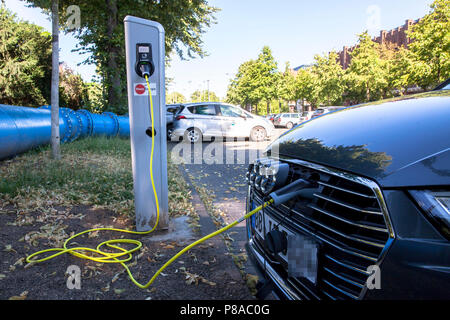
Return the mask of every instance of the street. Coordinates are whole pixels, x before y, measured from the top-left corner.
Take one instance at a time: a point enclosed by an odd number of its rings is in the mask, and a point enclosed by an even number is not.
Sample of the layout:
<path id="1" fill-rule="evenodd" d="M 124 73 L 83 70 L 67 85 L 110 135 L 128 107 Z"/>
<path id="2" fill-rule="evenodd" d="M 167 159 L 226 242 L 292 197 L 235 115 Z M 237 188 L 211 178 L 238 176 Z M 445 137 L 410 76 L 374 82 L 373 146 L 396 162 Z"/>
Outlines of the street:
<path id="1" fill-rule="evenodd" d="M 249 163 L 261 156 L 266 147 L 278 137 L 286 131 L 286 129 L 276 129 L 272 137 L 263 142 L 240 141 L 212 142 L 205 141 L 201 144 L 193 145 L 180 142 L 181 143 L 168 142 L 169 153 L 173 162 L 179 163 L 180 169 L 190 181 L 203 198 L 203 202 L 210 202 L 210 213 L 222 219 L 224 224 L 228 224 L 242 217 L 245 212 L 245 207 L 247 187 L 245 176 Z M 245 222 L 241 222 L 226 235 L 225 239 L 228 240 L 227 245 L 240 269 L 246 273 L 254 274 L 252 267 L 246 260 L 245 247 L 246 238 L 245 227 Z"/>

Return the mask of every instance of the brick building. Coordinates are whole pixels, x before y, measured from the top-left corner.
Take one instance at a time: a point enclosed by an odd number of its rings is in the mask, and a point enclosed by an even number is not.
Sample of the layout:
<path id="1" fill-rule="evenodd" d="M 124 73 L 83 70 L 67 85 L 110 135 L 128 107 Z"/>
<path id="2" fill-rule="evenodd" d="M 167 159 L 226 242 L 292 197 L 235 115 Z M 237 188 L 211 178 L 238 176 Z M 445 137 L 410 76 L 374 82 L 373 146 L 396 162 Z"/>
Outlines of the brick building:
<path id="1" fill-rule="evenodd" d="M 380 30 L 380 36 L 373 38 L 373 41 L 383 45 L 389 44 L 400 47 L 407 47 L 412 40 L 407 36 L 406 31 L 410 29 L 412 25 L 416 24 L 420 19 L 415 20 L 410 19 L 406 20 L 404 25 L 388 31 L 384 30 Z M 358 46 L 356 45 L 350 47 L 344 46 L 342 51 L 338 52 L 339 58 L 340 63 L 345 70 L 350 65 L 351 57 L 351 52 Z"/>

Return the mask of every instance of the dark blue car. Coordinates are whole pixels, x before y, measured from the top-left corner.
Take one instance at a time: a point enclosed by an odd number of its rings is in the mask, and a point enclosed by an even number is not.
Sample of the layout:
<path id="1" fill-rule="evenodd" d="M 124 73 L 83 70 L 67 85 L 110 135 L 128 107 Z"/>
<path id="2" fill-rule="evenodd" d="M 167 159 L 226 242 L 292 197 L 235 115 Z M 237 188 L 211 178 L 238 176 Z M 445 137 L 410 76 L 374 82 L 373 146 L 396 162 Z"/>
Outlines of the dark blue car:
<path id="1" fill-rule="evenodd" d="M 308 300 L 315 299 L 450 299 L 450 87 L 448 81 L 434 91 L 350 107 L 321 117 L 298 126 L 274 142 L 266 151 L 267 158 L 261 159 L 251 167 L 247 204 L 247 212 L 263 203 L 274 188 L 302 179 L 309 182 L 309 187 L 302 190 L 302 194 L 281 205 L 267 207 L 247 220 L 248 250 L 249 256 L 259 271 L 259 297 Z M 282 168 L 270 180 L 263 176 L 268 166 Z"/>

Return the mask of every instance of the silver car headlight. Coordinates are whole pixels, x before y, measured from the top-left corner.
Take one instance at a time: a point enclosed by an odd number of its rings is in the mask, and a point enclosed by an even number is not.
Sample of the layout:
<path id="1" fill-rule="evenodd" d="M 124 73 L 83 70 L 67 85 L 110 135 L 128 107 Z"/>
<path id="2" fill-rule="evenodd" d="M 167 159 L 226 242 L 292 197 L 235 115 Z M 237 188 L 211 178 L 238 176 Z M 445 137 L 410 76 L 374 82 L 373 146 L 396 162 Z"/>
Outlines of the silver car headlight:
<path id="1" fill-rule="evenodd" d="M 432 223 L 446 238 L 450 240 L 450 191 L 444 190 L 409 190 L 410 193 L 417 203 L 423 210 Z"/>

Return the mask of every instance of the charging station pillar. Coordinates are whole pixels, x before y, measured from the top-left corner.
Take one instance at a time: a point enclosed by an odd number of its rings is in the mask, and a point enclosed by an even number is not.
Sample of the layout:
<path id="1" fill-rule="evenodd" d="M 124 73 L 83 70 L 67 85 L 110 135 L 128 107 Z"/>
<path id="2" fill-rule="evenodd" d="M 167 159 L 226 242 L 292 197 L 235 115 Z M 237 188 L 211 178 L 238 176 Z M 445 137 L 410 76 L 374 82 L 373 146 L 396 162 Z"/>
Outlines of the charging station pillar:
<path id="1" fill-rule="evenodd" d="M 165 36 L 163 27 L 157 22 L 130 16 L 126 16 L 124 20 L 126 52 L 128 100 L 130 125 L 130 132 L 135 203 L 136 225 L 137 231 L 146 231 L 151 230 L 156 222 L 157 210 L 150 175 L 150 162 L 152 139 L 154 139 L 153 176 L 159 204 L 160 216 L 157 229 L 167 229 L 169 220 L 168 213 L 167 151 L 165 108 Z M 153 60 L 154 72 L 149 78 L 153 101 L 154 127 L 156 135 L 151 137 L 145 132 L 152 127 L 149 96 L 146 80 L 138 75 L 135 68 L 137 58 L 138 44 L 145 44 L 150 47 L 150 54 Z"/>

